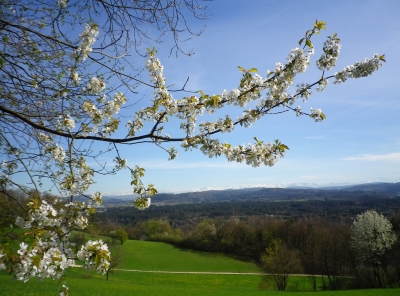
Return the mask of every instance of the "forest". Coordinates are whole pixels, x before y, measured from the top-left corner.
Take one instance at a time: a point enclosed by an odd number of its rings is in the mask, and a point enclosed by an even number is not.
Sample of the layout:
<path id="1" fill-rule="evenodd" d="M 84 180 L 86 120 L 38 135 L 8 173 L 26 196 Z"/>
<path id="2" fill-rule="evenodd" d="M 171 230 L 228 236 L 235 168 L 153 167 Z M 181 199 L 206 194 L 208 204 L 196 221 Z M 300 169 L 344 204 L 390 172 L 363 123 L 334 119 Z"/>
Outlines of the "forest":
<path id="1" fill-rule="evenodd" d="M 355 216 L 364 211 L 373 209 L 387 216 L 393 216 L 400 208 L 400 198 L 396 193 L 381 191 L 350 191 L 338 190 L 304 189 L 263 188 L 258 189 L 210 191 L 175 194 L 159 194 L 152 200 L 153 206 L 145 211 L 138 211 L 123 199 L 105 199 L 104 204 L 107 210 L 98 214 L 99 220 L 108 220 L 114 223 L 127 224 L 132 224 L 151 219 L 161 219 L 168 220 L 175 225 L 182 226 L 209 218 L 223 217 L 227 219 L 233 216 L 242 219 L 253 216 L 269 216 L 284 219 L 326 219 L 333 222 L 351 223 Z"/>
<path id="2" fill-rule="evenodd" d="M 317 277 L 322 277 L 325 288 L 330 290 L 400 286 L 400 243 L 399 239 L 388 250 L 377 255 L 374 262 L 366 260 L 361 266 L 352 231 L 354 223 L 362 213 L 377 212 L 390 221 L 390 226 L 398 237 L 400 233 L 400 196 L 391 197 L 382 193 L 352 192 L 351 198 L 344 192 L 339 192 L 335 199 L 334 191 L 325 191 L 323 198 L 306 199 L 303 195 L 306 190 L 298 190 L 298 198 L 269 201 L 261 199 L 194 203 L 158 206 L 152 207 L 145 211 L 138 211 L 132 207 L 112 207 L 101 213 L 97 214 L 93 221 L 99 231 L 105 234 L 112 233 L 117 241 L 124 236 L 130 239 L 169 242 L 179 247 L 203 251 L 229 254 L 238 258 L 255 261 L 269 273 L 274 273 L 275 285 L 278 290 L 285 290 L 285 282 L 289 274 L 305 273 L 311 275 L 315 282 Z"/>
<path id="3" fill-rule="evenodd" d="M 90 226 L 83 232 L 70 238 L 77 247 L 90 237 L 105 236 L 107 245 L 120 245 L 129 239 L 164 242 L 169 243 L 179 248 L 227 254 L 238 259 L 257 263 L 268 273 L 273 274 L 274 284 L 277 290 L 285 290 L 288 277 L 292 274 L 308 274 L 313 281 L 314 291 L 321 288 L 316 284 L 322 280 L 324 289 L 331 290 L 394 287 L 400 287 L 400 243 L 398 239 L 400 232 L 400 197 L 374 192 L 342 192 L 325 190 L 323 196 L 307 198 L 304 194 L 307 190 L 297 190 L 297 198 L 289 197 L 296 189 L 290 189 L 285 199 L 232 199 L 235 201 L 207 202 L 152 206 L 145 211 L 140 211 L 132 206 L 114 206 L 93 215 Z M 387 231 L 394 238 L 371 258 L 361 259 L 360 254 L 366 253 L 357 249 L 354 228 L 355 222 L 368 213 L 376 213 L 380 219 L 387 222 Z M 18 240 L 19 232 L 8 227 L 19 207 L 17 201 L 1 204 L 0 211 L 0 220 L 4 238 L 11 240 Z M 23 204 L 29 201 L 23 193 L 14 192 L 14 196 L 19 196 L 18 202 Z M 117 269 L 118 261 L 109 265 Z M 55 197 L 51 195 L 45 195 L 48 200 Z M 281 193 L 286 190 L 271 190 Z"/>

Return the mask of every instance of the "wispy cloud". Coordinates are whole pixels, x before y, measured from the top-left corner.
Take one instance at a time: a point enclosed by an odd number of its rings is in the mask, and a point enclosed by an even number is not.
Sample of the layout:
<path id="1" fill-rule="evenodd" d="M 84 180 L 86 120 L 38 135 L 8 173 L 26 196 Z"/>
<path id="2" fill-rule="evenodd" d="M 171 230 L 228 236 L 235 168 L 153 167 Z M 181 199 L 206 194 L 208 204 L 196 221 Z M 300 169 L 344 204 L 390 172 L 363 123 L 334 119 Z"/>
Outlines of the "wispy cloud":
<path id="1" fill-rule="evenodd" d="M 306 179 L 310 180 L 317 179 L 322 179 L 323 177 L 319 175 L 304 175 L 299 177 L 302 179 Z"/>
<path id="2" fill-rule="evenodd" d="M 370 154 L 363 154 L 359 156 L 344 158 L 341 160 L 358 161 L 391 161 L 400 162 L 400 152 L 396 153 L 382 154 L 374 154 L 376 155 Z"/>
<path id="3" fill-rule="evenodd" d="M 164 158 L 160 158 L 154 159 L 147 161 L 138 161 L 133 163 L 128 161 L 128 165 L 132 166 L 136 164 L 147 169 L 179 169 L 212 168 L 228 168 L 230 169 L 247 167 L 246 163 L 242 163 L 223 161 L 216 161 L 215 159 L 212 161 L 183 162 L 178 160 L 168 161 Z M 99 163 L 93 162 L 88 162 L 89 165 L 96 168 L 101 165 L 107 168 L 115 167 L 115 162 L 111 158 L 109 159 L 103 158 Z"/>
<path id="4" fill-rule="evenodd" d="M 288 186 L 289 185 L 285 183 L 279 184 L 269 184 L 266 183 L 262 184 L 245 184 L 233 186 L 216 186 L 196 187 L 188 189 L 181 189 L 171 190 L 160 188 L 159 192 L 164 193 L 176 193 L 193 192 L 197 192 L 215 190 L 236 190 L 240 189 L 259 188 L 284 188 Z"/>
<path id="5" fill-rule="evenodd" d="M 232 169 L 236 168 L 240 169 L 246 166 L 244 163 L 228 162 L 219 162 L 215 161 L 209 162 L 210 161 L 188 162 L 184 162 L 172 161 L 166 162 L 164 159 L 159 161 L 153 161 L 139 162 L 138 165 L 147 169 L 185 169 L 208 168 L 219 168 Z"/>
<path id="6" fill-rule="evenodd" d="M 305 138 L 305 139 L 309 139 L 322 140 L 329 140 L 333 139 L 325 136 L 308 136 L 306 137 Z"/>

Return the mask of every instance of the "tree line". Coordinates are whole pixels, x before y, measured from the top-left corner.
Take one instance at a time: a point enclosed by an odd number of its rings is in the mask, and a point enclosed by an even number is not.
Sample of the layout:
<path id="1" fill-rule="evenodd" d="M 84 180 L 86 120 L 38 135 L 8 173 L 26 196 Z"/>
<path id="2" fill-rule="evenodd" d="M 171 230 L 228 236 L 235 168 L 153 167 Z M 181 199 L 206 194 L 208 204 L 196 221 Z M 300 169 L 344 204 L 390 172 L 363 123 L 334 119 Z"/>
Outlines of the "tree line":
<path id="1" fill-rule="evenodd" d="M 274 284 L 277 290 L 285 290 L 287 277 L 291 274 L 304 273 L 310 275 L 313 282 L 314 291 L 318 289 L 317 278 L 322 278 L 323 288 L 333 290 L 344 289 L 387 287 L 400 286 L 400 241 L 398 240 L 388 248 L 368 259 L 361 260 L 360 251 L 362 255 L 367 251 L 358 249 L 355 244 L 354 223 L 339 223 L 320 218 L 315 218 L 306 220 L 280 219 L 270 217 L 254 216 L 246 219 L 240 219 L 236 217 L 226 218 L 220 217 L 207 219 L 181 227 L 175 225 L 164 219 L 152 219 L 140 222 L 134 225 L 122 225 L 110 222 L 99 224 L 105 233 L 114 232 L 118 229 L 123 229 L 130 239 L 150 240 L 171 243 L 179 247 L 203 251 L 229 254 L 247 260 L 251 260 L 261 265 L 266 272 L 274 274 Z M 400 211 L 390 218 L 390 226 L 398 237 L 400 233 Z"/>
<path id="2" fill-rule="evenodd" d="M 287 219 L 291 218 L 304 220 L 317 218 L 332 221 L 346 223 L 351 223 L 355 216 L 360 213 L 369 210 L 374 209 L 386 216 L 393 216 L 400 208 L 400 197 L 389 198 L 391 197 L 377 193 L 353 193 L 353 196 L 344 198 L 338 198 L 333 191 L 323 199 L 315 200 L 308 200 L 308 195 L 301 195 L 295 200 L 278 200 L 274 201 L 262 200 L 245 200 L 199 203 L 193 203 L 179 204 L 164 206 L 155 206 L 151 207 L 145 211 L 138 211 L 132 207 L 126 206 L 107 208 L 107 211 L 97 214 L 98 220 L 107 220 L 115 223 L 127 225 L 129 224 L 134 225 L 140 222 L 152 219 L 162 219 L 167 220 L 177 227 L 185 227 L 189 224 L 197 223 L 207 218 L 216 218 L 221 217 L 228 219 L 233 216 L 243 219 L 250 216 L 265 216 L 265 215 Z"/>

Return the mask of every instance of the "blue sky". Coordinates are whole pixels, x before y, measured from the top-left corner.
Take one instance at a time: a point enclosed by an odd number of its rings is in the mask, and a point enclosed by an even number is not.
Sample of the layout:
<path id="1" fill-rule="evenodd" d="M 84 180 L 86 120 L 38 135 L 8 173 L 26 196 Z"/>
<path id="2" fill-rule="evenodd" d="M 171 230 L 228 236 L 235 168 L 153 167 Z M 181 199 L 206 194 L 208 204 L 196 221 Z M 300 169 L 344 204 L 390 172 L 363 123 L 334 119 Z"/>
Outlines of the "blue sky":
<path id="1" fill-rule="evenodd" d="M 317 19 L 327 22 L 327 29 L 313 39 L 316 51 L 308 72 L 297 77 L 296 83 L 316 81 L 321 73 L 316 69 L 315 60 L 320 56 L 326 36 L 336 33 L 341 38 L 342 48 L 338 63 L 331 73 L 341 70 L 346 66 L 377 53 L 386 55 L 387 63 L 371 76 L 349 81 L 340 85 L 329 84 L 327 90 L 322 93 L 315 92 L 304 105 L 300 100 L 297 104 L 307 111 L 312 107 L 322 109 L 328 118 L 320 124 L 307 117 L 296 117 L 293 112 L 267 116 L 248 129 L 238 128 L 232 133 L 221 135 L 221 139 L 236 144 L 254 142 L 253 136 L 268 142 L 279 139 L 291 149 L 275 166 L 254 168 L 238 163 L 229 163 L 223 158 L 209 158 L 198 151 L 185 152 L 181 149 L 177 160 L 168 161 L 168 155 L 154 145 L 139 145 L 120 148 L 121 156 L 127 158 L 129 165 L 138 164 L 146 169 L 145 183 L 154 183 L 160 192 L 177 192 L 199 190 L 264 186 L 268 187 L 283 186 L 294 183 L 331 184 L 377 182 L 400 182 L 400 56 L 400 1 L 395 0 L 373 1 L 362 0 L 358 1 L 247 1 L 227 0 L 207 3 L 212 14 L 211 18 L 202 23 L 192 23 L 195 29 L 207 25 L 201 36 L 186 43 L 187 48 L 194 48 L 195 56 L 169 57 L 169 42 L 156 46 L 159 51 L 158 56 L 164 66 L 167 83 L 180 88 L 189 76 L 188 90 L 201 90 L 210 94 L 217 94 L 237 87 L 240 77 L 237 66 L 248 68 L 256 67 L 264 78 L 268 70 L 273 70 L 276 62 L 284 62 L 291 49 L 298 46 L 297 42 Z M 117 176 L 97 177 L 90 191 L 100 190 L 105 194 L 132 194 L 129 172 L 122 172 Z M 151 99 L 151 91 L 141 88 L 143 98 L 137 106 L 142 106 Z M 218 115 L 223 116 L 228 113 L 240 115 L 241 111 L 237 109 L 227 109 Z M 165 131 L 172 135 L 180 132 L 175 126 Z M 186 94 L 177 93 L 173 96 L 178 99 Z M 99 159 L 111 165 L 112 159 Z"/>

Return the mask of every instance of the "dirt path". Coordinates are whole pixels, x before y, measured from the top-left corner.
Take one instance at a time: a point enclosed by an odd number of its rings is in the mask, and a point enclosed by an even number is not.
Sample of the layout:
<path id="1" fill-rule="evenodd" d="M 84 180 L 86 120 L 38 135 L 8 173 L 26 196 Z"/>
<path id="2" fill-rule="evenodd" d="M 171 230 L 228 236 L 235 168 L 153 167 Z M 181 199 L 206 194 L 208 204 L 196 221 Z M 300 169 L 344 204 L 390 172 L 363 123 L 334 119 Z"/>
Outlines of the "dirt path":
<path id="1" fill-rule="evenodd" d="M 154 273 L 173 274 L 203 274 L 222 275 L 266 275 L 263 273 L 249 273 L 229 272 L 200 272 L 180 271 L 152 271 L 144 270 L 124 269 L 115 269 L 113 270 L 120 271 L 134 272 L 147 273 Z"/>
<path id="2" fill-rule="evenodd" d="M 198 271 L 200 272 L 192 271 L 162 271 L 146 270 L 126 269 L 120 269 L 116 268 L 112 270 L 119 271 L 131 272 L 146 273 L 150 273 L 171 274 L 189 274 L 220 275 L 254 275 L 258 276 L 267 275 L 273 275 L 271 274 L 266 273 L 246 272 L 241 273 L 239 272 L 204 272 Z M 290 276 L 309 276 L 311 275 L 303 274 L 290 274 Z M 84 267 L 81 265 L 72 265 L 72 267 Z"/>
<path id="3" fill-rule="evenodd" d="M 180 271 L 152 271 L 144 270 L 124 269 L 115 269 L 113 270 L 120 271 L 134 272 L 147 273 L 152 273 L 173 274 L 203 274 L 208 275 L 206 274 L 213 275 L 255 275 L 259 276 L 266 275 L 273 275 L 271 274 L 266 273 L 262 273 L 242 272 L 244 273 L 238 272 L 200 272 Z M 290 276 L 309 276 L 311 275 L 305 274 L 290 274 Z M 318 276 L 320 275 L 316 275 L 314 276 Z"/>

